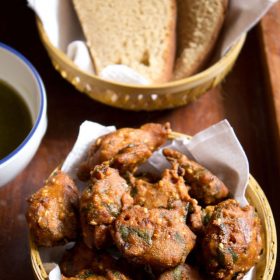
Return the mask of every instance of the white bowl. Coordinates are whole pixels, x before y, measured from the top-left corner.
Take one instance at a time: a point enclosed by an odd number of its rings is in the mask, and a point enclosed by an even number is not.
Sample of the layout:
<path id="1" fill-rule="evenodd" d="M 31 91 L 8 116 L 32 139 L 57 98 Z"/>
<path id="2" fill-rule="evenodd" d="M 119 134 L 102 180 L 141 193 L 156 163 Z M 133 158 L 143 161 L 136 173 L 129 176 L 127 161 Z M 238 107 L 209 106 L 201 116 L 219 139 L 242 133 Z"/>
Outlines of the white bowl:
<path id="1" fill-rule="evenodd" d="M 0 188 L 13 179 L 24 169 L 34 156 L 46 131 L 47 125 L 47 118 L 46 111 L 47 103 L 45 89 L 40 76 L 34 67 L 22 54 L 10 47 L 0 42 L 0 79 L 11 85 L 21 96 L 25 101 L 30 112 L 33 126 L 31 130 L 24 140 L 17 148 L 4 158 L 0 160 Z"/>

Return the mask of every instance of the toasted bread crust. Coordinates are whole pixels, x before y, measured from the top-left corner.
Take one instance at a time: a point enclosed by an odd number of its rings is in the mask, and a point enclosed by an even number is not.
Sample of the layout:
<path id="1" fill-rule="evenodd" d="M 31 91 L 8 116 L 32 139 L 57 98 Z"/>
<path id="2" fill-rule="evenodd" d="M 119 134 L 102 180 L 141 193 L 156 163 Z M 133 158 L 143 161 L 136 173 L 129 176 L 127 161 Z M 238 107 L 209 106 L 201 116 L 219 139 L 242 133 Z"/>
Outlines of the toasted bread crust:
<path id="1" fill-rule="evenodd" d="M 228 6 L 228 0 L 177 0 L 178 11 L 177 20 L 177 51 L 174 68 L 173 79 L 176 80 L 190 76 L 200 70 L 204 66 L 212 52 L 223 24 Z"/>
<path id="2" fill-rule="evenodd" d="M 149 1 L 139 0 L 121 0 L 117 1 L 111 0 L 106 1 L 100 0 L 73 0 L 74 5 L 88 44 L 90 52 L 94 62 L 97 74 L 108 65 L 117 64 L 123 64 L 130 67 L 149 80 L 153 83 L 167 82 L 171 78 L 174 64 L 176 36 L 176 0 L 153 0 Z"/>

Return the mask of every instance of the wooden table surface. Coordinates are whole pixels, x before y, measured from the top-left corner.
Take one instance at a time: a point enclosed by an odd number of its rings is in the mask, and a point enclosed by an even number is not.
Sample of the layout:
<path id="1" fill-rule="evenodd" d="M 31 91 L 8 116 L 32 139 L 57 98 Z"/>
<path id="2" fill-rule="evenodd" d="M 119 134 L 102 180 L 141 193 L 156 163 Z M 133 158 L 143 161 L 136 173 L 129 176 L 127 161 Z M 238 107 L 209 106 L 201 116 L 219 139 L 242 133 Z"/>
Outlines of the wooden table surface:
<path id="1" fill-rule="evenodd" d="M 87 119 L 106 125 L 115 125 L 119 127 L 136 127 L 147 122 L 170 122 L 173 130 L 192 135 L 223 119 L 227 118 L 233 127 L 249 159 L 251 173 L 257 180 L 262 187 L 273 210 L 278 232 L 280 228 L 280 219 L 279 158 L 279 135 L 280 111 L 279 103 L 280 77 L 280 4 L 275 5 L 259 26 L 249 32 L 245 45 L 233 69 L 222 84 L 217 88 L 208 92 L 195 102 L 186 106 L 171 110 L 151 112 L 130 112 L 109 107 L 98 103 L 78 92 L 55 71 L 39 39 L 34 19 L 34 15 L 23 0 L 14 0 L 1 3 L 0 16 L 0 41 L 12 46 L 23 54 L 34 64 L 44 81 L 47 93 L 48 103 L 48 129 L 39 149 L 32 161 L 22 173 L 15 179 L 0 190 L 0 279 L 6 280 L 13 279 L 33 279 L 28 243 L 28 233 L 24 215 L 26 207 L 26 198 L 43 184 L 44 180 L 57 165 L 61 163 L 70 150 L 76 138 L 80 123 Z M 276 267 L 274 279 L 280 279 L 280 266 L 279 261 Z"/>

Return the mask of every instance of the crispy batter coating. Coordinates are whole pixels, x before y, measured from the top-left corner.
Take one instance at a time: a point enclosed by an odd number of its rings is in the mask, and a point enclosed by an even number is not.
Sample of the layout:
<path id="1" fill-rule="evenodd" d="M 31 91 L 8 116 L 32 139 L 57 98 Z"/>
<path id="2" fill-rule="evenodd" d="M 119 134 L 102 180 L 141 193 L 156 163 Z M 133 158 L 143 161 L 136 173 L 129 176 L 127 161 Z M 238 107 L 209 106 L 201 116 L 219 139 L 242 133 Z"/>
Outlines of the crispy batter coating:
<path id="1" fill-rule="evenodd" d="M 193 199 L 190 199 L 187 204 L 186 207 L 187 212 L 186 217 L 186 223 L 195 234 L 201 234 L 201 231 L 202 233 L 204 229 L 205 217 L 205 212 L 203 208 L 199 205 L 198 204 L 197 200 Z"/>
<path id="2" fill-rule="evenodd" d="M 91 181 L 91 185 L 83 191 L 80 203 L 81 209 L 85 215 L 88 223 L 92 225 L 111 224 L 118 215 L 123 207 L 123 203 L 122 198 L 127 191 L 128 193 L 129 187 L 124 178 L 120 177 L 118 170 L 111 168 L 106 164 L 101 164 L 103 165 L 96 166 L 92 174 Z"/>
<path id="3" fill-rule="evenodd" d="M 108 227 L 114 221 L 121 211 L 125 207 L 127 202 L 126 198 L 126 194 L 129 190 L 129 187 L 124 179 L 119 174 L 118 170 L 109 167 L 107 163 L 102 163 L 104 164 L 96 166 L 91 175 L 91 183 L 83 192 L 80 201 L 80 212 L 84 241 L 90 247 L 102 248 L 105 245 L 111 245 L 107 242 L 110 238 Z"/>
<path id="4" fill-rule="evenodd" d="M 166 271 L 162 274 L 159 276 L 158 280 L 179 280 L 177 279 L 184 280 L 201 280 L 203 279 L 197 270 L 194 268 L 185 263 L 186 264 L 182 264 L 176 267 Z"/>
<path id="5" fill-rule="evenodd" d="M 90 171 L 97 165 L 105 161 L 111 161 L 113 167 L 116 167 L 121 173 L 125 173 L 127 171 L 132 171 L 139 165 L 151 156 L 152 152 L 165 142 L 167 139 L 170 128 L 169 122 L 163 125 L 153 123 L 149 123 L 140 127 L 140 129 L 126 128 L 122 128 L 101 137 L 90 147 L 87 159 L 84 163 L 82 163 L 78 172 L 79 179 L 85 181 L 90 178 Z"/>
<path id="6" fill-rule="evenodd" d="M 187 156 L 177 151 L 170 149 L 164 149 L 163 152 L 164 156 L 173 164 L 173 168 L 177 167 L 179 174 L 183 176 L 186 181 L 191 187 L 190 191 L 190 195 L 204 205 L 216 204 L 227 197 L 229 193 L 229 190 L 221 180 L 204 167 L 199 164 L 198 163 L 187 158 Z"/>
<path id="7" fill-rule="evenodd" d="M 213 214 L 215 209 L 215 205 L 210 205 L 202 209 L 202 214 L 203 226 L 206 227 L 209 223 Z"/>
<path id="8" fill-rule="evenodd" d="M 123 263 L 119 260 L 113 258 L 110 254 L 90 249 L 82 242 L 77 242 L 74 247 L 64 253 L 60 266 L 63 275 L 67 277 L 73 277 L 73 279 L 89 279 L 86 277 L 104 277 L 102 279 L 109 279 L 113 280 L 121 279 L 126 280 L 130 279 L 125 270 Z M 100 279 L 98 278 L 88 278 L 91 279 Z"/>
<path id="9" fill-rule="evenodd" d="M 62 274 L 68 277 L 73 277 L 78 274 L 82 271 L 86 269 L 90 269 L 93 261 L 96 258 L 97 252 L 89 248 L 81 241 L 78 241 L 72 248 L 65 251 L 63 255 L 62 259 L 59 265 L 61 270 Z"/>
<path id="10" fill-rule="evenodd" d="M 81 214 L 81 223 L 82 233 L 83 239 L 86 245 L 90 248 L 94 248 L 101 249 L 109 246 L 112 244 L 112 240 L 110 232 L 110 226 L 106 225 L 98 225 L 94 226 L 87 223 L 84 217 Z"/>
<path id="11" fill-rule="evenodd" d="M 129 182 L 132 186 L 130 194 L 133 198 L 134 204 L 139 205 L 145 207 L 149 209 L 156 208 L 163 208 L 170 209 L 186 205 L 186 204 L 191 198 L 188 193 L 189 188 L 185 183 L 183 177 L 177 175 L 177 171 L 173 170 L 165 169 L 160 180 L 156 182 L 150 182 L 150 180 L 144 177 L 135 177 L 131 174 L 129 177 Z"/>
<path id="12" fill-rule="evenodd" d="M 47 181 L 45 186 L 41 188 L 28 199 L 28 206 L 26 214 L 27 222 L 31 233 L 37 245 L 42 246 L 49 247 L 65 243 L 69 241 L 75 240 L 78 234 L 78 191 L 72 179 L 66 174 L 61 171 L 55 171 Z"/>
<path id="13" fill-rule="evenodd" d="M 241 279 L 246 272 L 258 261 L 262 250 L 261 229 L 260 221 L 255 212 L 254 208 L 249 205 L 243 208 L 241 208 L 238 202 L 233 199 L 229 199 L 218 204 L 215 208 L 207 228 L 201 244 L 204 265 L 211 279 L 223 279 L 227 280 L 232 279 Z"/>
<path id="14" fill-rule="evenodd" d="M 179 176 L 177 170 L 165 169 L 160 180 L 155 182 L 149 180 L 149 177 L 134 177 L 131 173 L 129 177 L 129 183 L 132 187 L 130 193 L 133 198 L 133 204 L 148 208 L 149 209 L 157 208 L 174 209 L 183 207 L 187 210 L 186 217 L 187 224 L 195 233 L 199 233 L 203 228 L 203 215 L 201 206 L 199 206 L 197 201 L 189 196 L 189 191 L 190 187 L 186 185 L 183 177 Z"/>
<path id="15" fill-rule="evenodd" d="M 165 268 L 174 267 L 179 264 L 184 262 L 188 254 L 194 247 L 196 237 L 185 223 L 184 214 L 178 210 L 154 209 L 147 210 L 149 209 L 136 205 L 122 212 L 116 220 L 112 231 L 112 235 L 116 245 L 126 258 L 133 262 L 143 264 L 148 264 L 152 267 L 159 268 Z"/>

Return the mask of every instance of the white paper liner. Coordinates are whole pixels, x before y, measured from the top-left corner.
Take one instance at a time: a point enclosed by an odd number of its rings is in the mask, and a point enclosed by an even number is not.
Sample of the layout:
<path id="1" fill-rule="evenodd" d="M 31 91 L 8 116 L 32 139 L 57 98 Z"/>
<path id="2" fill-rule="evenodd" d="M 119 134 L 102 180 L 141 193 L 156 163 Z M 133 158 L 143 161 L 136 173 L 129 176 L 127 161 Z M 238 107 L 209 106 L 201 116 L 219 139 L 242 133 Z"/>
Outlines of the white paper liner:
<path id="1" fill-rule="evenodd" d="M 61 170 L 69 174 L 74 180 L 78 187 L 82 188 L 86 184 L 80 181 L 77 177 L 77 172 L 79 164 L 86 158 L 88 148 L 91 144 L 95 142 L 98 137 L 116 130 L 117 129 L 113 126 L 106 127 L 94 122 L 86 121 L 81 124 L 79 132 L 78 137 L 72 149 L 65 160 L 61 168 Z"/>
<path id="2" fill-rule="evenodd" d="M 232 128 L 226 119 L 216 124 L 193 136 L 191 140 L 184 137 L 170 141 L 163 147 L 171 147 L 187 155 L 206 167 L 226 183 L 235 199 L 237 199 L 242 206 L 246 205 L 247 201 L 244 195 L 248 181 L 249 175 L 249 167 L 247 157 Z M 88 148 L 98 137 L 115 130 L 115 126 L 110 126 L 106 127 L 94 122 L 86 121 L 81 124 L 78 137 L 71 151 L 68 155 L 62 166 L 62 170 L 70 175 L 74 180 L 78 186 L 83 187 L 83 183 L 79 181 L 76 175 L 78 166 L 86 157 Z M 40 249 L 40 253 L 43 263 L 47 264 L 48 272 L 51 267 L 49 275 L 49 280 L 60 280 L 61 275 L 59 267 L 55 264 L 60 258 L 63 251 L 65 250 L 65 246 L 50 249 L 46 248 Z M 152 155 L 149 161 L 141 166 L 141 170 L 147 170 L 161 173 L 164 168 L 169 168 L 169 164 L 162 154 L 161 148 Z M 255 280 L 255 269 L 253 268 L 245 275 L 244 280 Z M 68 246 L 73 246 L 73 243 L 65 245 Z"/>
<path id="3" fill-rule="evenodd" d="M 245 197 L 245 190 L 248 182 L 249 168 L 247 157 L 234 132 L 227 120 L 225 120 L 197 134 L 190 140 L 183 138 L 173 140 L 172 143 L 166 145 L 165 147 L 173 148 L 183 153 L 192 158 L 211 171 L 221 179 L 228 187 L 230 191 L 239 202 L 242 207 L 248 204 L 248 203 Z M 148 163 L 140 168 L 144 171 L 152 168 L 156 173 L 156 170 L 162 170 L 169 167 L 169 164 L 160 151 L 155 152 L 148 162 Z"/>
<path id="4" fill-rule="evenodd" d="M 28 0 L 28 5 L 34 10 L 41 20 L 45 30 L 52 44 L 59 49 L 66 53 L 81 70 L 94 74 L 94 69 L 77 16 L 72 6 L 72 2 L 68 0 Z M 225 22 L 222 36 L 216 49 L 216 53 L 214 56 L 216 60 L 223 56 L 229 49 L 243 34 L 251 29 L 277 0 L 231 0 L 229 3 L 229 8 Z M 103 69 L 101 76 L 104 79 L 131 84 L 149 84 L 150 82 L 132 69 L 126 66 L 120 65 L 111 65 L 107 70 Z"/>

